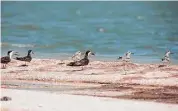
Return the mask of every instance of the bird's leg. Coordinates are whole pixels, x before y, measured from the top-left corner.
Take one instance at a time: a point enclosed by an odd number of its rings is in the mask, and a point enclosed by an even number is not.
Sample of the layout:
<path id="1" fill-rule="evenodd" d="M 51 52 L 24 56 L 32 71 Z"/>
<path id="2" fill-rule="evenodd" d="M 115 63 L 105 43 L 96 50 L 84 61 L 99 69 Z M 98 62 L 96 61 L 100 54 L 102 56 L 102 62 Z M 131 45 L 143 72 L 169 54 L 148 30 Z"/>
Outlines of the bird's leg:
<path id="1" fill-rule="evenodd" d="M 82 70 L 84 70 L 84 67 L 83 69 L 84 66 L 82 66 Z"/>
<path id="2" fill-rule="evenodd" d="M 25 66 L 27 66 L 26 61 L 25 62 Z"/>
<path id="3" fill-rule="evenodd" d="M 6 64 L 5 63 L 3 68 L 5 69 L 6 68 Z"/>
<path id="4" fill-rule="evenodd" d="M 171 63 L 171 61 L 168 61 L 167 67 L 169 67 Z"/>
<path id="5" fill-rule="evenodd" d="M 124 69 L 123 67 L 124 71 L 125 76 L 126 75 L 126 71 L 125 64 L 126 66 L 125 62 L 125 60 L 123 66 L 124 64 Z"/>
<path id="6" fill-rule="evenodd" d="M 2 69 L 4 69 L 4 64 L 2 64 Z"/>
<path id="7" fill-rule="evenodd" d="M 126 75 L 127 73 L 126 68 L 126 64 L 124 64 L 124 69 Z"/>
<path id="8" fill-rule="evenodd" d="M 28 67 L 30 63 L 31 62 L 27 62 Z"/>
<path id="9" fill-rule="evenodd" d="M 162 62 L 163 67 L 164 66 L 164 62 Z"/>
<path id="10" fill-rule="evenodd" d="M 165 62 L 162 63 L 163 66 L 167 66 L 167 63 Z"/>
<path id="11" fill-rule="evenodd" d="M 81 70 L 84 70 L 84 67 L 86 66 L 82 66 Z"/>

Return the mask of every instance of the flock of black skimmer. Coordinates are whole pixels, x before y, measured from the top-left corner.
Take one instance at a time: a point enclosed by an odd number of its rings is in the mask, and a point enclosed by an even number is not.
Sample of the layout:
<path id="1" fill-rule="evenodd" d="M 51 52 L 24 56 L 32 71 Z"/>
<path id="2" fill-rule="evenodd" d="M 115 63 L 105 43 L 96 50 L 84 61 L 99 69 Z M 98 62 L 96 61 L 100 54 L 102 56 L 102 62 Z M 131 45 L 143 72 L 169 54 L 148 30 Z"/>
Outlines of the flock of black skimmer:
<path id="1" fill-rule="evenodd" d="M 72 57 L 72 59 L 73 61 L 65 65 L 70 66 L 84 66 L 89 64 L 89 61 L 88 56 L 91 55 L 95 55 L 94 53 L 89 50 L 88 50 L 84 53 L 83 53 L 79 51 L 76 52 Z M 7 52 L 7 56 L 1 57 L 1 60 L 2 68 L 5 69 L 7 64 L 10 62 L 11 62 L 12 56 L 15 55 L 19 56 L 18 52 L 12 51 L 13 50 Z M 28 66 L 27 63 L 27 62 L 29 63 L 32 59 L 31 53 L 32 54 L 34 54 L 32 50 L 28 50 L 27 56 L 23 57 L 16 57 L 15 59 L 20 61 L 24 61 L 25 63 L 25 64 L 21 66 Z M 134 53 L 129 51 L 125 53 L 124 56 L 119 56 L 118 60 L 120 60 L 124 62 L 130 62 L 131 60 L 131 54 L 135 54 Z M 163 58 L 161 59 L 164 64 L 166 63 L 170 63 L 170 54 L 174 54 L 170 51 L 166 51 L 166 52 Z"/>
<path id="2" fill-rule="evenodd" d="M 11 63 L 12 56 L 15 55 L 19 56 L 18 52 L 15 52 L 11 50 L 12 51 L 8 51 L 7 54 L 7 56 L 1 57 L 1 64 L 3 64 L 2 68 L 4 68 L 2 69 L 6 68 L 6 66 L 10 61 Z M 28 52 L 27 56 L 23 57 L 16 57 L 15 59 L 20 61 L 24 61 L 25 63 L 25 64 L 21 66 L 27 66 L 26 63 L 26 62 L 30 62 L 32 59 L 32 58 L 31 54 L 35 54 L 31 51 L 33 50 L 28 50 Z"/>

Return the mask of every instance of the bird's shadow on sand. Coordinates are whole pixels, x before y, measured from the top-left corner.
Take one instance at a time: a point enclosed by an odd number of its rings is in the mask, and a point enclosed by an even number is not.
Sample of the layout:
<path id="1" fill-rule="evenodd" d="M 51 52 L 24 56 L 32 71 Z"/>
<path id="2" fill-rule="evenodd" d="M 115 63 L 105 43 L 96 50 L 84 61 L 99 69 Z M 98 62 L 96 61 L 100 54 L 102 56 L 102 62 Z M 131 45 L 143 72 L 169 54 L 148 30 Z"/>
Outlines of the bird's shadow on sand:
<path id="1" fill-rule="evenodd" d="M 166 65 L 162 64 L 164 65 L 159 65 L 158 68 L 164 67 L 168 66 Z"/>
<path id="2" fill-rule="evenodd" d="M 1 67 L 1 69 L 7 69 L 2 67 Z"/>
<path id="3" fill-rule="evenodd" d="M 57 65 L 62 65 L 66 63 L 60 62 L 62 63 L 57 63 Z"/>
<path id="4" fill-rule="evenodd" d="M 75 70 L 67 70 L 70 72 L 75 72 L 80 71 L 84 71 L 84 69 L 77 69 Z"/>
<path id="5" fill-rule="evenodd" d="M 100 75 L 100 73 L 91 73 L 89 74 L 84 74 L 87 75 Z"/>
<path id="6" fill-rule="evenodd" d="M 17 66 L 19 67 L 27 67 L 29 65 L 23 64 L 21 65 Z"/>

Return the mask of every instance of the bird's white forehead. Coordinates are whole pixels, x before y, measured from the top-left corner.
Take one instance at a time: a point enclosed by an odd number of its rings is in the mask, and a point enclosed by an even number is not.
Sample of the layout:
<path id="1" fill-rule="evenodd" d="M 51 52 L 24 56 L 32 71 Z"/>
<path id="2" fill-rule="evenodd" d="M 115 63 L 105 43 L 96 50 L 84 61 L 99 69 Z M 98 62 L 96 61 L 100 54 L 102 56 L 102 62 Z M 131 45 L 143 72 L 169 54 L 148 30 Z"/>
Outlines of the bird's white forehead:
<path id="1" fill-rule="evenodd" d="M 128 51 L 127 54 L 128 52 L 128 54 L 132 52 Z"/>
<path id="2" fill-rule="evenodd" d="M 88 55 L 92 54 L 91 50 L 88 54 L 90 54 Z"/>
<path id="3" fill-rule="evenodd" d="M 171 53 L 171 51 L 167 51 L 166 53 Z"/>
<path id="4" fill-rule="evenodd" d="M 9 52 L 12 54 L 15 52 L 13 51 Z"/>
<path id="5" fill-rule="evenodd" d="M 93 52 L 90 51 L 88 54 L 89 56 L 94 54 L 93 53 Z"/>

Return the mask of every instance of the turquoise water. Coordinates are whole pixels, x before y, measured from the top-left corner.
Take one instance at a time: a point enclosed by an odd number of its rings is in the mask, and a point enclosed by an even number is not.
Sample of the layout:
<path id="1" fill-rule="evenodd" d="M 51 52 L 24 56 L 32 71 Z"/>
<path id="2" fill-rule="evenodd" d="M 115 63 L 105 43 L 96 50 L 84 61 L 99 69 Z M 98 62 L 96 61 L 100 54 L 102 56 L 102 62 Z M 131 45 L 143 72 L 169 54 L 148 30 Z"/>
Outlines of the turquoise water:
<path id="1" fill-rule="evenodd" d="M 79 50 L 83 51 L 89 49 L 96 53 L 96 58 L 102 58 L 115 60 L 119 56 L 129 50 L 135 53 L 133 56 L 136 60 L 141 61 L 159 62 L 161 58 L 168 49 L 175 53 L 170 57 L 178 63 L 178 2 L 103 2 L 63 2 L 59 1 L 53 2 L 35 2 L 29 1 L 27 2 L 2 2 L 1 9 L 1 46 L 3 55 L 9 50 L 15 50 L 26 53 L 26 50 L 31 49 L 36 53 L 35 57 L 56 58 L 60 56 L 67 57 L 66 55 L 70 55 Z"/>

